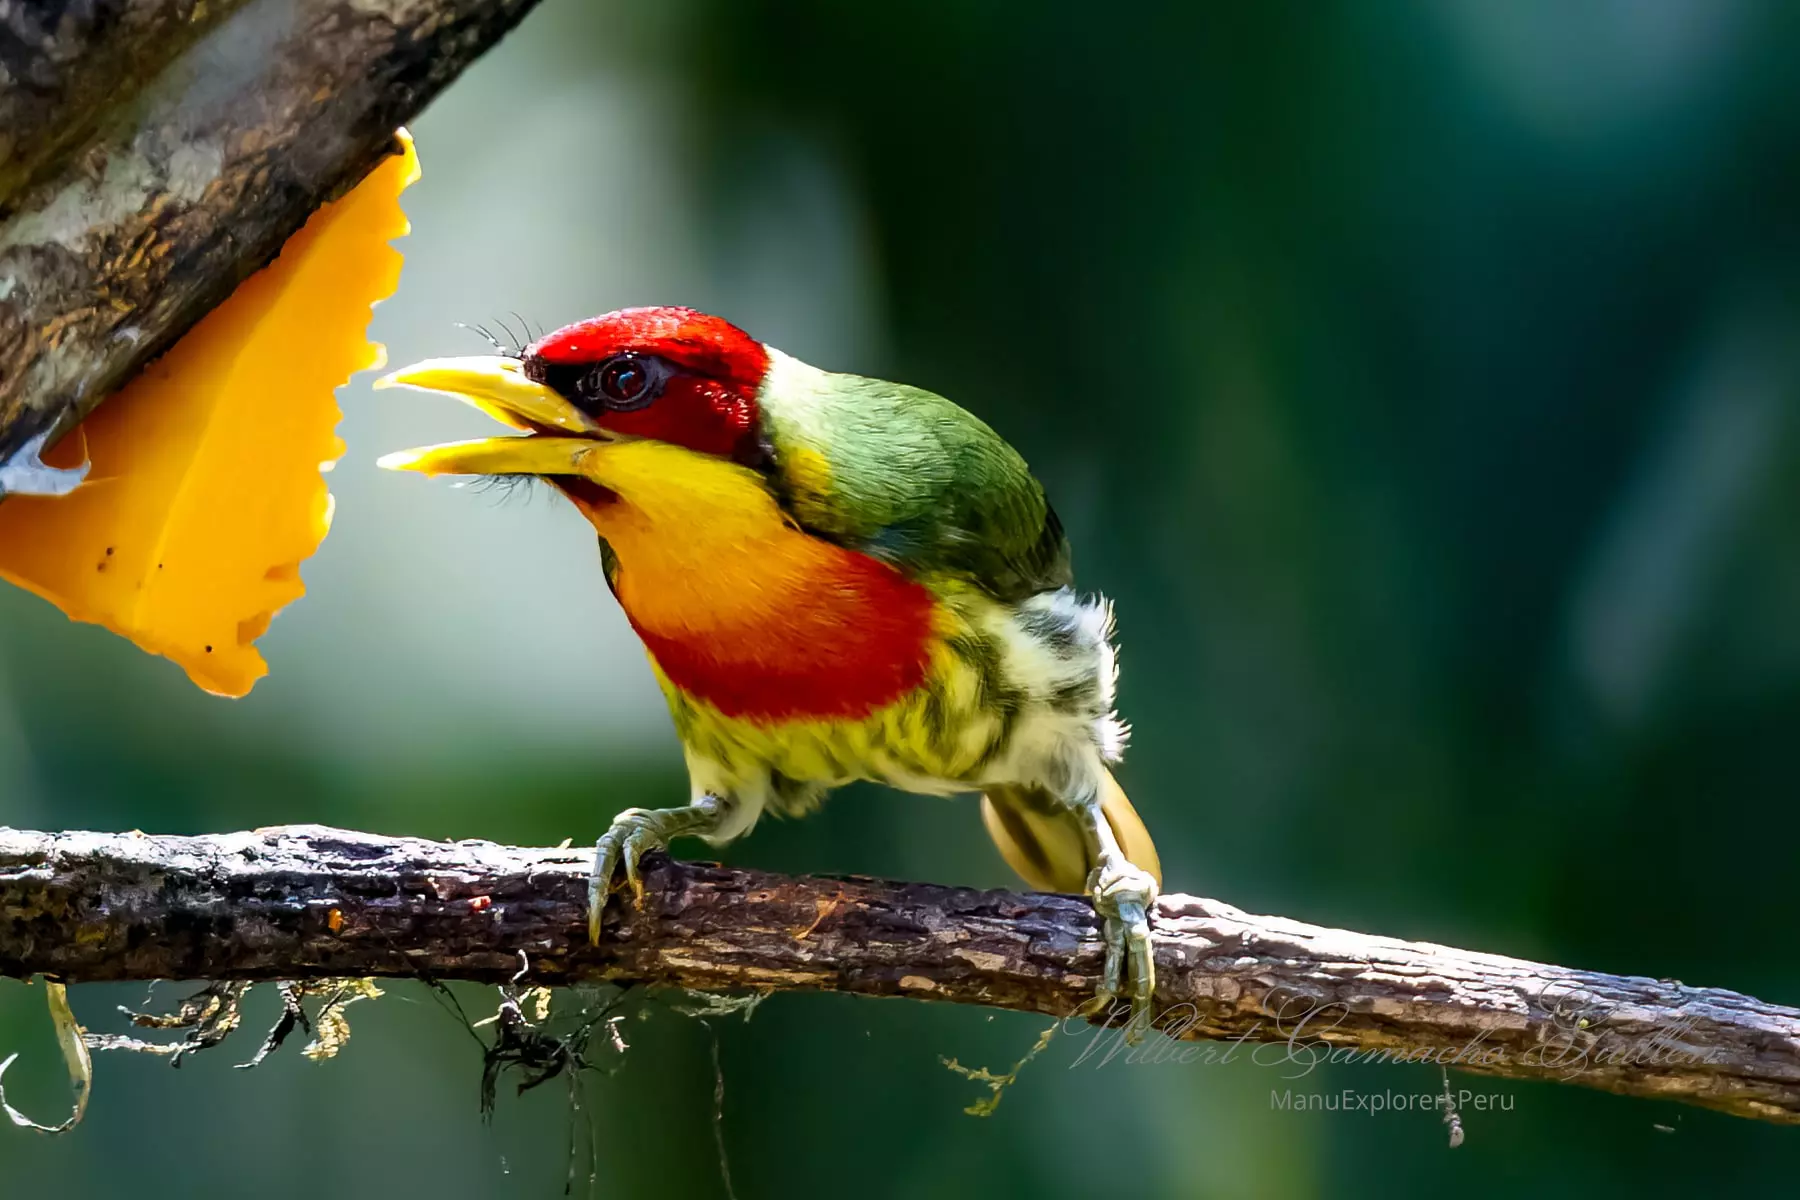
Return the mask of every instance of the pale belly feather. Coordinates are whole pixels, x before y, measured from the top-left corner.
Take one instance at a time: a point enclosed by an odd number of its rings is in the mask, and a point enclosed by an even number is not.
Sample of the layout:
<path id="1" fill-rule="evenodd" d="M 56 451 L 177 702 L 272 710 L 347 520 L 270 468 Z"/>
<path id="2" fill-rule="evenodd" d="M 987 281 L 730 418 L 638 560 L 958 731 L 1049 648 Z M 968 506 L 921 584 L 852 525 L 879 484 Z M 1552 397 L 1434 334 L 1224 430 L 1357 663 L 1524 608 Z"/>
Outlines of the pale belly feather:
<path id="1" fill-rule="evenodd" d="M 714 840 L 727 840 L 749 829 L 764 810 L 795 816 L 817 805 L 830 789 L 857 780 L 876 781 L 910 792 L 944 795 L 977 790 L 989 783 L 1039 783 L 1066 773 L 1071 760 L 1097 755 L 1107 763 L 1119 759 L 1127 732 L 1113 713 L 1114 658 L 1109 605 L 1066 589 L 1030 598 L 1019 605 L 1004 605 L 972 587 L 940 585 L 926 681 L 920 688 L 861 717 L 760 722 L 727 716 L 671 687 L 658 670 L 688 760 L 694 792 L 729 797 L 736 811 Z"/>

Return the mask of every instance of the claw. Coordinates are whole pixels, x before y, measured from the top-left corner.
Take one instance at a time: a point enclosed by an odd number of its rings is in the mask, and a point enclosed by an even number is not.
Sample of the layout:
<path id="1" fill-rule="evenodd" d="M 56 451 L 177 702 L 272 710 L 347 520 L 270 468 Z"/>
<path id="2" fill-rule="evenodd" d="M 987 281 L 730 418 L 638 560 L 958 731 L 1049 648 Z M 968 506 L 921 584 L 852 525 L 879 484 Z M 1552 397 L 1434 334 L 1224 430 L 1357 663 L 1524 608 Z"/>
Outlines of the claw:
<path id="1" fill-rule="evenodd" d="M 617 865 L 616 847 L 609 831 L 596 842 L 594 865 L 588 880 L 588 931 L 590 944 L 598 945 L 600 937 L 602 916 L 612 877 Z"/>
<path id="2" fill-rule="evenodd" d="M 618 814 L 607 831 L 596 842 L 595 863 L 589 882 L 589 935 L 591 944 L 598 944 L 604 903 L 621 863 L 637 904 L 641 908 L 643 891 L 638 872 L 638 860 L 645 848 L 649 811 L 641 809 L 628 809 Z"/>
<path id="3" fill-rule="evenodd" d="M 633 808 L 619 813 L 596 844 L 594 866 L 588 886 L 588 932 L 591 945 L 599 942 L 603 909 L 614 878 L 621 865 L 636 908 L 642 910 L 646 895 L 639 869 L 640 860 L 649 850 L 666 846 L 670 838 L 682 834 L 706 835 L 716 828 L 729 806 L 715 797 L 703 796 L 687 807 L 652 810 Z"/>
<path id="4" fill-rule="evenodd" d="M 1103 934 L 1106 945 L 1105 964 L 1101 990 L 1110 1002 L 1118 999 L 1121 993 L 1124 957 L 1124 933 L 1121 921 L 1107 916 L 1103 922 Z"/>
<path id="5" fill-rule="evenodd" d="M 633 907 L 639 911 L 643 908 L 645 891 L 639 872 L 639 859 L 654 844 L 642 825 L 634 825 L 626 838 L 623 859 L 627 883 L 633 893 Z"/>
<path id="6" fill-rule="evenodd" d="M 1096 867 L 1088 886 L 1097 912 L 1102 916 L 1106 951 L 1104 974 L 1096 996 L 1102 1010 L 1129 990 L 1131 1010 L 1126 1027 L 1127 1044 L 1140 1043 L 1150 1022 L 1155 983 L 1153 944 L 1146 913 L 1158 894 L 1154 878 L 1121 858 Z"/>

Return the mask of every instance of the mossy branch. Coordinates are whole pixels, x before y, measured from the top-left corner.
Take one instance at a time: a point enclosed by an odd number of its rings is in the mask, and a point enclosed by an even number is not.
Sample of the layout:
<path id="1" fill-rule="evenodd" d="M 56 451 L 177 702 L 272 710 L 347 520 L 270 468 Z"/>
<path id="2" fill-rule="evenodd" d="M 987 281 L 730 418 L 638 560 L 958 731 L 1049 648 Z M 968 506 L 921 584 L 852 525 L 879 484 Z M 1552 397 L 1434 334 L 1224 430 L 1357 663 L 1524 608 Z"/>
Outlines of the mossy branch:
<path id="1" fill-rule="evenodd" d="M 1083 899 L 855 878 L 789 877 L 657 857 L 647 860 L 645 905 L 614 904 L 598 948 L 585 940 L 587 853 L 470 842 L 444 843 L 302 826 L 202 837 L 0 831 L 0 974 L 69 981 L 176 979 L 300 981 L 365 976 L 561 985 L 585 981 L 632 982 L 707 991 L 825 990 L 971 1004 L 1068 1017 L 1090 1003 L 1103 955 L 1094 913 Z M 1800 1123 L 1800 1010 L 1675 981 L 1609 975 L 1251 915 L 1214 900 L 1169 894 L 1153 916 L 1159 962 L 1155 1027 L 1175 1038 L 1274 1044 L 1294 1062 L 1334 1060 L 1428 1062 L 1493 1076 L 1547 1080 L 1688 1103 L 1776 1123 Z"/>

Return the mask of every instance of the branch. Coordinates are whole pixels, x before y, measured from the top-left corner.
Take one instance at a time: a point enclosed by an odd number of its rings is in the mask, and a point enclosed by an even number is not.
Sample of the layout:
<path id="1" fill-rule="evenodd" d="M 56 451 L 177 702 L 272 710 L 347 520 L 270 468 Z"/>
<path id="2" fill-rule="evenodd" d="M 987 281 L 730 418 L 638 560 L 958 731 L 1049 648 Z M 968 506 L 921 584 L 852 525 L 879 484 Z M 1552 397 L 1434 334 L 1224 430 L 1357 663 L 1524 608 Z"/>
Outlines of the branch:
<path id="1" fill-rule="evenodd" d="M 1102 954 L 1094 913 L 1083 899 L 843 877 L 787 877 L 656 857 L 646 861 L 644 908 L 613 905 L 600 947 L 585 938 L 586 852 L 389 838 L 310 825 L 204 837 L 0 831 L 0 976 L 53 975 L 69 982 L 171 978 L 252 981 L 371 976 L 507 981 L 527 958 L 530 983 L 633 982 L 701 990 L 822 990 L 976 1004 L 1064 1017 L 1090 1001 Z M 1158 1028 L 1178 1039 L 1287 1043 L 1276 1055 L 1301 1066 L 1337 1048 L 1330 1061 L 1425 1061 L 1496 1076 L 1568 1082 L 1625 1094 L 1680 1101 L 1774 1122 L 1800 1124 L 1800 1011 L 1717 989 L 1587 972 L 1247 914 L 1217 901 L 1171 894 L 1157 908 Z"/>
<path id="2" fill-rule="evenodd" d="M 270 260 L 316 209 L 353 185 L 393 148 L 392 134 L 525 14 L 536 0 L 232 0 L 197 6 L 189 0 L 100 0 L 106 20 L 65 20 L 40 30 L 31 5 L 0 5 L 0 112 L 22 123 L 0 128 L 0 468 L 37 435 L 64 432 Z"/>
<path id="3" fill-rule="evenodd" d="M 182 51 L 241 4 L 241 0 L 87 0 L 83 3 L 0 4 L 0 201 L 19 190 L 56 157 L 89 136 L 110 108 L 138 91 Z"/>

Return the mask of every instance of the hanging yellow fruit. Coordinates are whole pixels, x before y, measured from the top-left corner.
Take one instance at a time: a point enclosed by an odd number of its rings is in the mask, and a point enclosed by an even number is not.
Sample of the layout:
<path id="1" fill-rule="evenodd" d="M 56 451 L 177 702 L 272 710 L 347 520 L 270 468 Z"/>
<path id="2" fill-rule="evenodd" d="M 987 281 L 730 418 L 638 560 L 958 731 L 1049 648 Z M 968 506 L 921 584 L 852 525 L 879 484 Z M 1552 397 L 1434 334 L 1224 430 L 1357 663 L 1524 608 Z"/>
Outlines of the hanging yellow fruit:
<path id="1" fill-rule="evenodd" d="M 280 609 L 304 593 L 298 565 L 315 551 L 330 527 L 332 501 L 322 475 L 345 450 L 334 430 L 341 416 L 333 392 L 355 372 L 383 365 L 384 347 L 366 340 L 372 305 L 394 292 L 402 256 L 387 243 L 410 230 L 398 197 L 420 174 L 411 141 L 402 130 L 400 153 L 385 160 L 351 192 L 316 212 L 269 266 L 252 276 L 173 347 L 86 419 L 47 459 L 60 466 L 90 460 L 88 480 L 66 497 L 15 496 L 0 504 L 0 577 L 45 597 L 76 621 L 97 623 L 180 665 L 198 686 L 220 695 L 243 696 L 268 668 L 253 644 Z"/>

